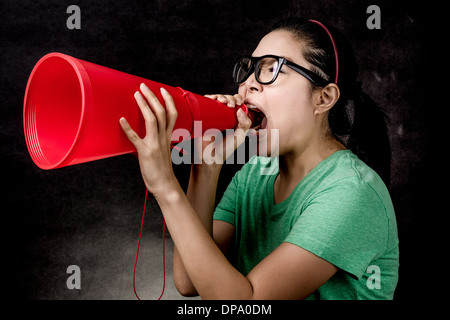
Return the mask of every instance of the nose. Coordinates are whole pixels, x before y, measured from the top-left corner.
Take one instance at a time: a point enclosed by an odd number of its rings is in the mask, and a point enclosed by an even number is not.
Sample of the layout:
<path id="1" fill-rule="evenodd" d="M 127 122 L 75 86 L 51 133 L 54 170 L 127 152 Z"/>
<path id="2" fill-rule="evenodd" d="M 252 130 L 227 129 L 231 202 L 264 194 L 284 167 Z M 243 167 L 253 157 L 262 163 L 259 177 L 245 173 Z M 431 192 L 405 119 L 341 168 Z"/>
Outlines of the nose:
<path id="1" fill-rule="evenodd" d="M 245 88 L 248 92 L 258 92 L 262 91 L 263 87 L 262 86 L 259 82 L 257 82 L 255 77 L 255 73 L 254 73 L 249 76 L 249 77 L 245 82 L 244 84 Z"/>

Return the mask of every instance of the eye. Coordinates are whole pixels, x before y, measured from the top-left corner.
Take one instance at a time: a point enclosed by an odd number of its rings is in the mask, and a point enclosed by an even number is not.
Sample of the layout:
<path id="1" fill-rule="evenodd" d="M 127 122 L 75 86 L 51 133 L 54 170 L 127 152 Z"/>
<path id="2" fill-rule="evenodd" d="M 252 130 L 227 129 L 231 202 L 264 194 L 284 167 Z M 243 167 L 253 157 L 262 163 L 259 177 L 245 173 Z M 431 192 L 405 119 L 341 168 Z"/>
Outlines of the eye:
<path id="1" fill-rule="evenodd" d="M 278 62 L 276 59 L 270 58 L 266 58 L 260 61 L 260 68 L 267 71 L 272 72 L 276 71 L 276 70 L 278 66 Z"/>

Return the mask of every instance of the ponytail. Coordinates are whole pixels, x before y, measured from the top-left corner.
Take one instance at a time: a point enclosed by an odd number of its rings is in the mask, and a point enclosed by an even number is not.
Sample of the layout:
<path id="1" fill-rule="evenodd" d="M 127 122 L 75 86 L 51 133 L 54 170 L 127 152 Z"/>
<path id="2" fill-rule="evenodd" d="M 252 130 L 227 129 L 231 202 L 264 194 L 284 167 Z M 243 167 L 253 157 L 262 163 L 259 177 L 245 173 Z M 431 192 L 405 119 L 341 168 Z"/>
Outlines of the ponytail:
<path id="1" fill-rule="evenodd" d="M 361 90 L 353 97 L 353 105 L 354 115 L 353 122 L 350 129 L 347 147 L 363 161 L 379 174 L 387 186 L 389 186 L 390 180 L 390 174 L 391 152 L 385 113 L 367 94 Z"/>

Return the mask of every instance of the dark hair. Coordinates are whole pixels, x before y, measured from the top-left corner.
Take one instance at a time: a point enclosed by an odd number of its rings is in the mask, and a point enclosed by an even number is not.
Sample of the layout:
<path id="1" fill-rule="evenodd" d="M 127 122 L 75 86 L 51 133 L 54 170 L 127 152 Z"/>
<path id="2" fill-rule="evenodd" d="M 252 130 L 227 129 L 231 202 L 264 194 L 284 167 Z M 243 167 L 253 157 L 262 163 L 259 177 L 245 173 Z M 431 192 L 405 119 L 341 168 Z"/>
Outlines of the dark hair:
<path id="1" fill-rule="evenodd" d="M 353 50 L 349 42 L 343 34 L 333 27 L 326 25 L 335 41 L 338 54 L 339 71 L 337 84 L 340 90 L 340 97 L 334 106 L 329 110 L 328 121 L 332 135 L 342 143 L 368 165 L 377 172 L 387 185 L 389 185 L 390 175 L 391 150 L 386 121 L 386 113 L 361 89 L 361 84 L 358 80 L 358 67 Z M 303 56 L 309 63 L 313 71 L 333 83 L 336 75 L 336 65 L 333 44 L 325 29 L 316 23 L 297 17 L 289 17 L 278 22 L 272 27 L 271 31 L 280 30 L 289 31 L 304 44 L 301 48 Z"/>

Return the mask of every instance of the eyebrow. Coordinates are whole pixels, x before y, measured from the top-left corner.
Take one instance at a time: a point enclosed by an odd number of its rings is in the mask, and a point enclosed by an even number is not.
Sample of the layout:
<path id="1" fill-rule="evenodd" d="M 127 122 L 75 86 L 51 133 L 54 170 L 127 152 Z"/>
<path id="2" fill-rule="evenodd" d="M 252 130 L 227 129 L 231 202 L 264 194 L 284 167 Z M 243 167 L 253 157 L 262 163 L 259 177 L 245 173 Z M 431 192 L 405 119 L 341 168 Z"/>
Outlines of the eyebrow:
<path id="1" fill-rule="evenodd" d="M 291 57 L 283 56 L 279 56 L 285 58 L 287 60 L 294 62 L 293 59 L 289 58 Z"/>
<path id="2" fill-rule="evenodd" d="M 283 55 L 279 55 L 271 53 L 267 53 L 269 54 L 264 54 L 260 56 L 256 56 L 252 54 L 251 56 L 255 58 L 264 56 L 265 55 L 273 55 L 278 56 L 290 61 L 291 62 L 292 62 L 301 66 L 301 64 L 296 62 L 291 58 L 287 56 Z"/>

